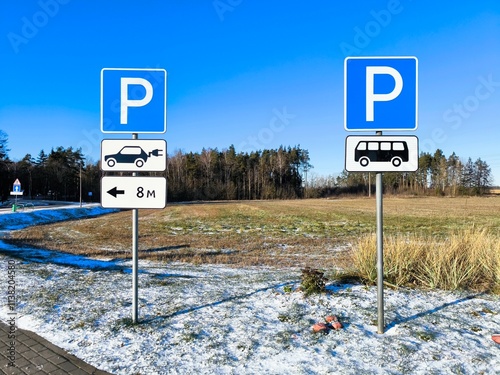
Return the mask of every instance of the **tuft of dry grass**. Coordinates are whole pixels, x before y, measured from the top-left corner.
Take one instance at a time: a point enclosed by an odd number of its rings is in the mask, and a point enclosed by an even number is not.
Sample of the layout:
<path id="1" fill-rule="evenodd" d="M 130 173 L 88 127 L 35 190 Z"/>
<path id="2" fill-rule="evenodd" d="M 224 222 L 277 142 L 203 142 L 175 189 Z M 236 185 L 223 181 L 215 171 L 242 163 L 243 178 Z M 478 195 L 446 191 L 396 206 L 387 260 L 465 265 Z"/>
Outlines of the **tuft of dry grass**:
<path id="1" fill-rule="evenodd" d="M 489 290 L 500 291 L 500 236 L 487 229 L 470 228 L 463 230 L 453 231 L 447 238 L 441 239 L 432 236 L 414 235 L 406 236 L 398 235 L 384 236 L 384 279 L 395 286 L 410 285 L 433 289 L 454 290 L 460 289 Z M 376 238 L 372 235 L 361 238 L 353 247 L 351 271 L 368 283 L 376 283 Z"/>

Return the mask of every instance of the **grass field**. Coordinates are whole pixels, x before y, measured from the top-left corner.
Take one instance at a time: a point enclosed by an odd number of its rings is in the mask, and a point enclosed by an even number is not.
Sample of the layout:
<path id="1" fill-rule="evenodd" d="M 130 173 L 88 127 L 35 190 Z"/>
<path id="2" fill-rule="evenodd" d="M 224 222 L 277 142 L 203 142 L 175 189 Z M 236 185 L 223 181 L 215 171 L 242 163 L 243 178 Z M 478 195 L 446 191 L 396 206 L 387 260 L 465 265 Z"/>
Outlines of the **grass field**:
<path id="1" fill-rule="evenodd" d="M 168 261 L 180 261 L 198 264 L 207 263 L 229 264 L 237 266 L 262 265 L 281 267 L 312 267 L 324 269 L 333 269 L 350 261 L 350 250 L 362 237 L 376 231 L 375 199 L 360 198 L 354 199 L 214 202 L 179 204 L 169 204 L 165 210 L 139 210 L 139 243 L 140 257 Z M 404 198 L 384 197 L 384 236 L 397 235 L 429 236 L 436 239 L 445 238 L 454 232 L 473 228 L 488 229 L 492 233 L 500 233 L 500 197 L 478 198 Z M 92 219 L 66 222 L 24 229 L 13 233 L 11 241 L 51 249 L 86 255 L 118 258 L 131 256 L 131 211 L 125 211 Z"/>
<path id="2" fill-rule="evenodd" d="M 371 373 L 378 368 L 387 373 L 434 373 L 491 374 L 499 367 L 499 356 L 491 335 L 499 332 L 500 293 L 442 292 L 439 283 L 452 281 L 443 289 L 470 287 L 470 280 L 488 291 L 496 291 L 477 277 L 500 277 L 500 256 L 496 264 L 490 254 L 500 254 L 500 198 L 385 198 L 385 267 L 388 283 L 418 287 L 386 288 L 384 293 L 386 330 L 384 335 L 377 334 L 377 288 L 344 278 L 344 271 L 355 267 L 368 285 L 374 268 L 375 199 L 353 199 L 170 204 L 164 211 L 140 210 L 140 255 L 161 261 L 139 260 L 139 324 L 131 324 L 130 261 L 108 261 L 98 262 L 48 251 L 33 251 L 34 246 L 109 258 L 130 257 L 131 237 L 131 211 L 5 232 L 17 246 L 5 245 L 1 256 L 17 258 L 16 290 L 21 298 L 18 308 L 19 323 L 90 363 L 114 373 L 256 373 L 315 373 Z M 307 295 L 303 275 L 305 265 L 321 269 L 329 279 L 324 293 Z M 332 314 L 337 315 L 345 328 L 324 334 L 313 334 L 311 326 Z M 33 211 L 33 216 L 65 219 L 64 211 L 87 211 L 74 208 L 54 211 Z M 4 228 L 15 224 L 17 214 L 2 215 Z M 18 216 L 28 223 L 30 212 Z M 4 309 L 2 318 L 8 319 L 8 311 Z"/>

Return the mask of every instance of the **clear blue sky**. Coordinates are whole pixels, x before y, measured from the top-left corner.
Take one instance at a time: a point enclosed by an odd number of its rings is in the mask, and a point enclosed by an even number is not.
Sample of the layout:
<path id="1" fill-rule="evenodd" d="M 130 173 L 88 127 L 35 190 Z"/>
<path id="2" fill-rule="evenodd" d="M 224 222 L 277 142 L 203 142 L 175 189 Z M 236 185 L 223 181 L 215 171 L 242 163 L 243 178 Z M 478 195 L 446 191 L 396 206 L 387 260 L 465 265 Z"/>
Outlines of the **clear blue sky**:
<path id="1" fill-rule="evenodd" d="M 399 134 L 419 136 L 421 151 L 433 152 L 440 147 L 448 157 L 453 151 L 463 158 L 482 158 L 491 166 L 496 184 L 500 184 L 500 4 L 497 0 L 471 1 L 389 0 L 373 1 L 155 0 L 134 1 L 128 0 L 0 0 L 0 55 L 3 72 L 0 84 L 0 128 L 8 134 L 11 159 L 17 160 L 29 153 L 35 156 L 43 149 L 47 152 L 57 146 L 81 148 L 86 156 L 95 161 L 99 159 L 101 138 L 129 138 L 102 134 L 100 130 L 100 72 L 102 68 L 165 68 L 168 73 L 168 108 L 167 133 L 157 136 L 166 138 L 170 154 L 178 149 L 199 152 L 203 147 L 223 149 L 234 143 L 237 152 L 299 144 L 309 150 L 315 173 L 319 175 L 337 174 L 343 170 L 346 132 L 343 123 L 343 102 L 344 58 L 348 56 L 416 56 L 419 61 L 419 122 L 417 131 Z"/>

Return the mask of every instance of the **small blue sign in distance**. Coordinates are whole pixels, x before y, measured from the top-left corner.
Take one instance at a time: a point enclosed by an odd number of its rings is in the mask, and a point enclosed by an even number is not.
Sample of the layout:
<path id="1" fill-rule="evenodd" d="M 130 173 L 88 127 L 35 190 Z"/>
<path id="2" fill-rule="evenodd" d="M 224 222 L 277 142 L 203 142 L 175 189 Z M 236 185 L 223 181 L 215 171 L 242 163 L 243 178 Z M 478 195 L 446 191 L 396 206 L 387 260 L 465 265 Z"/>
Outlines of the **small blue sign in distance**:
<path id="1" fill-rule="evenodd" d="M 418 125 L 418 61 L 416 57 L 402 57 L 347 57 L 344 62 L 344 128 L 349 131 L 407 131 L 416 130 Z"/>
<path id="2" fill-rule="evenodd" d="M 13 184 L 13 192 L 21 192 L 21 184 L 19 180 L 20 179 L 16 179 Z"/>
<path id="3" fill-rule="evenodd" d="M 167 73 L 164 69 L 128 69 L 106 68 L 101 70 L 101 132 L 106 133 L 166 133 Z"/>

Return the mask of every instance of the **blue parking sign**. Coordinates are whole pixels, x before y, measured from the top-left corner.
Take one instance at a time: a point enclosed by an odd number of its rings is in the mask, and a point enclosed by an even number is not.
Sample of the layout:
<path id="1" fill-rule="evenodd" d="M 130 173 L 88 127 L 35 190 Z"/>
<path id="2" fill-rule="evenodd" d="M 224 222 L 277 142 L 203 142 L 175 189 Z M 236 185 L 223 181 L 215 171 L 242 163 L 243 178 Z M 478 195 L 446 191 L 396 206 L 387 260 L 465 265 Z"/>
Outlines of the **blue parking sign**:
<path id="1" fill-rule="evenodd" d="M 167 72 L 163 69 L 128 69 L 106 68 L 101 70 L 101 132 L 106 133 L 166 133 L 166 127 Z"/>
<path id="2" fill-rule="evenodd" d="M 416 130 L 418 125 L 418 61 L 416 57 L 347 57 L 344 62 L 344 128 L 349 131 L 401 131 Z"/>

